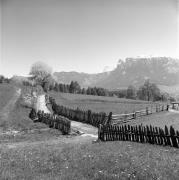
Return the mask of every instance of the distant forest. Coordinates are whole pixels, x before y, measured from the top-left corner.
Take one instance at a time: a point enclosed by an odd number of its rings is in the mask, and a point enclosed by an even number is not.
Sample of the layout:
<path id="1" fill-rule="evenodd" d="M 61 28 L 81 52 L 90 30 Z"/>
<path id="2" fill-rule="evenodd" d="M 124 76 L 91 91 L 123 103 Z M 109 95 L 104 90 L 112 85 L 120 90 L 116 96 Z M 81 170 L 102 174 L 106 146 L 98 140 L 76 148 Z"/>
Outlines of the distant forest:
<path id="1" fill-rule="evenodd" d="M 137 100 L 135 99 L 150 101 L 174 101 L 176 100 L 167 93 L 164 93 L 160 91 L 156 84 L 152 83 L 148 80 L 146 80 L 143 85 L 138 88 L 138 89 L 131 85 L 126 89 L 114 90 L 110 90 L 103 88 L 99 87 L 95 87 L 81 88 L 81 87 L 77 81 L 71 81 L 71 83 L 70 84 L 54 83 L 45 82 L 41 84 L 45 92 L 54 90 L 53 91 L 66 93 L 81 94 L 88 95 L 101 96 L 105 96 L 123 98 L 132 99 Z M 2 75 L 0 75 L 0 83 L 10 83 L 11 79 L 6 78 Z M 23 85 L 27 86 L 31 86 L 32 84 L 28 81 L 23 81 Z"/>
<path id="2" fill-rule="evenodd" d="M 114 96 L 119 98 L 136 99 L 150 101 L 168 101 L 166 100 L 174 101 L 175 99 L 169 96 L 170 95 L 166 93 L 162 93 L 156 84 L 152 83 L 148 80 L 146 80 L 142 86 L 140 86 L 137 90 L 134 86 L 130 85 L 127 89 L 117 90 L 113 90 L 113 91 L 98 87 L 95 87 L 81 88 L 78 82 L 76 81 L 71 81 L 71 83 L 69 84 L 56 83 L 49 85 L 51 86 L 44 85 L 44 87 L 43 87 L 45 91 L 51 91 L 53 90 L 57 92 L 70 93 L 77 94 L 81 94 L 99 96 L 110 96 L 110 97 Z"/>

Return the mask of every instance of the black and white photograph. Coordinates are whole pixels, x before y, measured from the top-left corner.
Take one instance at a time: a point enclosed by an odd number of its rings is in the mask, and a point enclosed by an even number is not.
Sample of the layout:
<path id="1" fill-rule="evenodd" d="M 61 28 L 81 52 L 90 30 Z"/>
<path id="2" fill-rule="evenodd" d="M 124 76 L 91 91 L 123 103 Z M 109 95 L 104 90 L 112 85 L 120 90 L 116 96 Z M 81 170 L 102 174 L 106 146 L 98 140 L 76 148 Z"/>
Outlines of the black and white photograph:
<path id="1" fill-rule="evenodd" d="M 179 180 L 179 175 L 179 0 L 0 0 L 0 180 Z"/>

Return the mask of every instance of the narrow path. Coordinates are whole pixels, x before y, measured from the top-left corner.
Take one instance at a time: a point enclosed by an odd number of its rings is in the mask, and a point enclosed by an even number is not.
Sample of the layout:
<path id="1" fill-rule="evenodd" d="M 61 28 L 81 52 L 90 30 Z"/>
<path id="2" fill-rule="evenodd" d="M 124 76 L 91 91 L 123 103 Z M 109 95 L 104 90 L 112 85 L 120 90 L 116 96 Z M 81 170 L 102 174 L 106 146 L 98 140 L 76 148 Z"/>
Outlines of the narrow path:
<path id="1" fill-rule="evenodd" d="M 37 107 L 36 105 L 37 111 L 40 110 L 45 112 L 43 113 L 51 113 L 48 108 L 47 108 L 45 99 L 45 95 L 44 94 L 39 96 L 38 95 L 37 102 Z"/>
<path id="2" fill-rule="evenodd" d="M 12 111 L 14 107 L 16 102 L 20 96 L 21 94 L 21 89 L 17 89 L 13 96 L 3 109 L 0 111 L 0 121 L 3 122 L 7 122 L 8 125 L 8 120 L 10 112 Z"/>
<path id="3" fill-rule="evenodd" d="M 72 132 L 76 132 L 82 136 L 84 137 L 86 136 L 90 137 L 94 139 L 95 137 L 95 140 L 98 136 L 97 135 L 97 130 L 98 132 L 97 128 L 94 127 L 88 124 L 83 123 L 74 121 L 71 121 Z M 47 107 L 46 104 L 45 99 L 45 95 L 40 95 L 39 97 L 38 95 L 37 102 L 37 111 L 40 110 L 45 112 L 46 113 L 51 113 Z"/>
<path id="4" fill-rule="evenodd" d="M 18 89 L 10 100 L 2 110 L 0 113 L 0 118 L 3 120 L 7 120 L 10 112 L 14 107 L 15 104 L 21 93 L 21 89 Z"/>
<path id="5" fill-rule="evenodd" d="M 71 121 L 71 126 L 73 131 L 80 132 L 78 133 L 82 135 L 80 136 L 89 136 L 95 138 L 99 137 L 98 136 L 97 133 L 98 135 L 98 129 L 91 125 L 79 122 L 73 121 Z"/>

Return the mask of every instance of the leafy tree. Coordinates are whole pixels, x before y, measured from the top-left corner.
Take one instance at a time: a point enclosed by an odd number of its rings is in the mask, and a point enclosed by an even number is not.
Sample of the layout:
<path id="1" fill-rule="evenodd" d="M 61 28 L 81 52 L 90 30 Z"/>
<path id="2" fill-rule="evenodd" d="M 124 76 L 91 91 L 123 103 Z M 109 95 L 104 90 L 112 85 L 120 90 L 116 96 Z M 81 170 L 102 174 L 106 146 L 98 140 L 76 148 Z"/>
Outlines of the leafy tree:
<path id="1" fill-rule="evenodd" d="M 91 95 L 91 88 L 89 86 L 86 91 L 87 96 L 88 95 Z"/>
<path id="2" fill-rule="evenodd" d="M 144 85 L 140 87 L 137 93 L 139 99 L 143 100 L 152 101 L 156 101 L 161 99 L 161 94 L 160 89 L 155 85 L 157 84 L 152 83 L 151 84 L 149 80 L 146 80 L 144 83 Z"/>
<path id="3" fill-rule="evenodd" d="M 134 86 L 130 85 L 127 90 L 126 93 L 127 93 L 126 98 L 131 99 L 136 99 L 136 90 Z"/>
<path id="4" fill-rule="evenodd" d="M 0 75 L 0 83 L 3 83 L 5 78 L 4 77 L 3 75 Z"/>
<path id="5" fill-rule="evenodd" d="M 69 93 L 70 85 L 68 84 L 66 85 L 67 93 Z"/>
<path id="6" fill-rule="evenodd" d="M 54 90 L 54 85 L 52 84 L 50 84 L 49 89 L 49 91 Z"/>
<path id="7" fill-rule="evenodd" d="M 48 84 L 50 85 L 51 84 L 53 79 L 51 75 L 52 73 L 52 68 L 46 64 L 42 62 L 37 62 L 33 64 L 30 70 L 30 73 L 29 74 L 33 76 L 32 79 L 35 80 L 35 83 L 42 86 L 43 87 L 47 85 Z"/>
<path id="8" fill-rule="evenodd" d="M 55 83 L 55 82 L 51 75 L 49 76 L 43 81 L 41 86 L 42 86 L 45 92 L 47 92 L 52 84 L 52 87 Z"/>
<path id="9" fill-rule="evenodd" d="M 67 87 L 64 83 L 63 85 L 63 92 L 67 93 L 68 91 Z"/>
<path id="10" fill-rule="evenodd" d="M 82 94 L 86 94 L 86 91 L 84 87 L 81 92 Z"/>
<path id="11" fill-rule="evenodd" d="M 6 79 L 3 75 L 0 75 L 0 83 L 9 83 L 10 81 L 7 77 Z"/>
<path id="12" fill-rule="evenodd" d="M 71 81 L 71 83 L 69 87 L 69 92 L 72 93 L 78 93 L 79 92 L 81 88 L 77 81 Z"/>

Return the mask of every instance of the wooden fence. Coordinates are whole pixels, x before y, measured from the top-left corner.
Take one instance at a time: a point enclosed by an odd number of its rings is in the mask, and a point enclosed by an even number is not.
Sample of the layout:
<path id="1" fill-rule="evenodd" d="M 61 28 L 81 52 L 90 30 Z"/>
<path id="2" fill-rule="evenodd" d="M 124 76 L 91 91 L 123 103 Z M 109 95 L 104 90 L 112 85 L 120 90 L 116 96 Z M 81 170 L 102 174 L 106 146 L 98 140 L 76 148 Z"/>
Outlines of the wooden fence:
<path id="1" fill-rule="evenodd" d="M 33 119 L 46 124 L 51 128 L 59 129 L 64 134 L 69 134 L 71 130 L 71 122 L 70 120 L 66 118 L 61 116 L 53 115 L 46 113 L 42 112 L 44 111 L 38 111 L 35 115 L 35 110 L 32 110 L 29 116 Z"/>
<path id="2" fill-rule="evenodd" d="M 112 117 L 112 113 L 109 113 L 108 117 L 105 112 L 97 113 L 90 111 L 92 110 L 85 111 L 78 109 L 80 108 L 75 109 L 71 109 L 66 107 L 57 105 L 55 101 L 56 100 L 51 97 L 50 96 L 49 100 L 52 105 L 52 110 L 53 110 L 55 114 L 61 115 L 68 118 L 76 121 L 90 124 L 96 127 L 99 127 L 100 124 L 104 124 L 105 125 L 110 123 Z"/>
<path id="3" fill-rule="evenodd" d="M 111 124 L 121 124 L 129 122 L 134 119 L 144 116 L 150 115 L 151 114 L 160 112 L 164 111 L 168 111 L 169 107 L 169 105 L 157 105 L 154 107 L 145 107 L 147 108 L 139 111 L 136 111 L 132 113 L 126 114 L 114 114 L 112 115 L 112 119 Z"/>
<path id="4" fill-rule="evenodd" d="M 173 127 L 171 125 L 169 131 L 166 125 L 165 127 L 165 130 L 162 129 L 157 127 L 147 126 L 141 126 L 143 125 L 135 126 L 126 125 L 118 126 L 111 125 L 103 126 L 105 125 L 100 125 L 100 126 L 98 129 L 98 139 L 100 139 L 102 141 L 130 141 L 143 143 L 147 143 L 161 145 L 170 146 L 174 147 L 179 148 L 179 131 L 175 131 Z"/>

